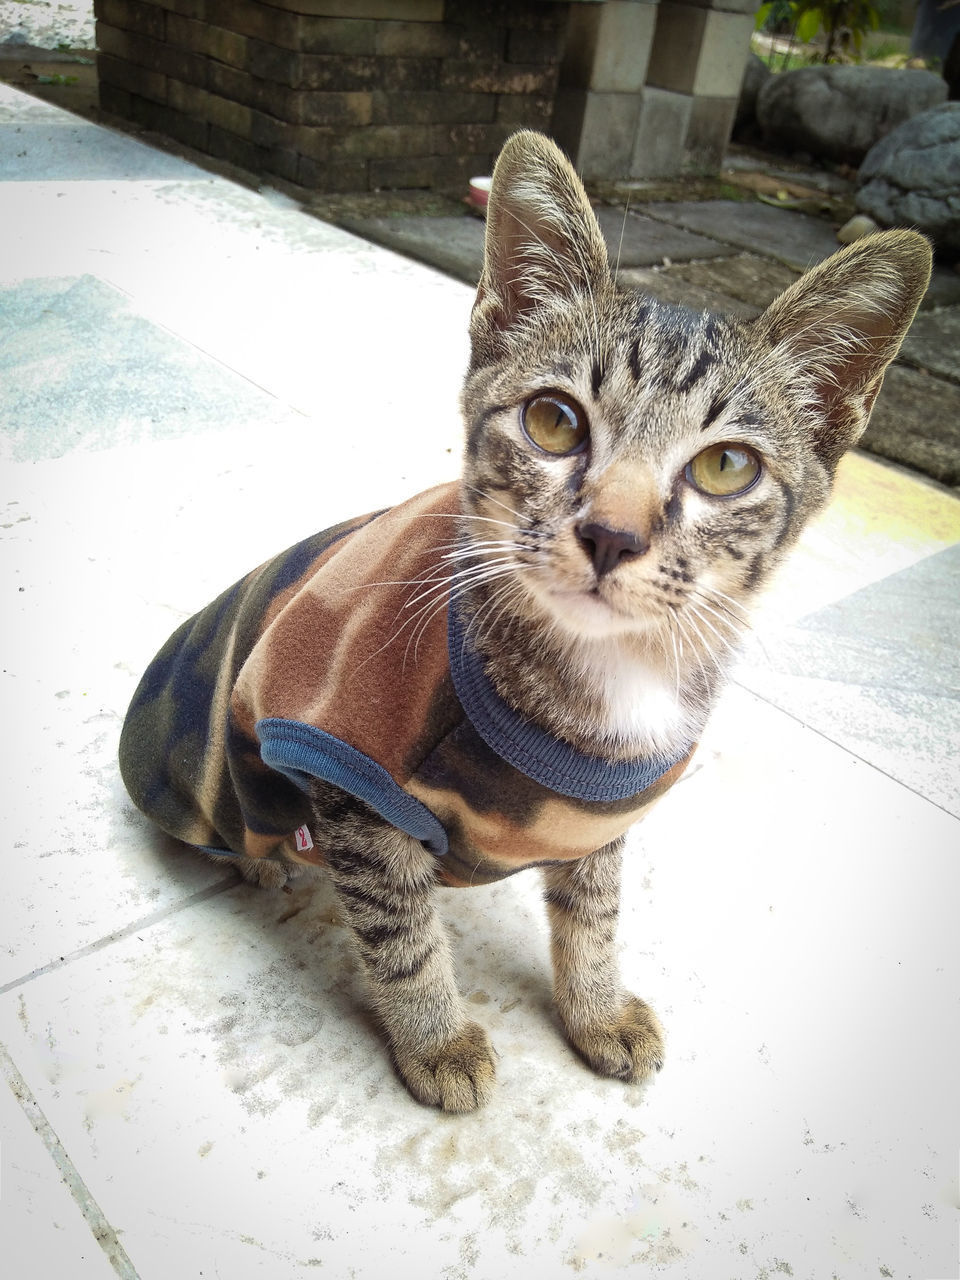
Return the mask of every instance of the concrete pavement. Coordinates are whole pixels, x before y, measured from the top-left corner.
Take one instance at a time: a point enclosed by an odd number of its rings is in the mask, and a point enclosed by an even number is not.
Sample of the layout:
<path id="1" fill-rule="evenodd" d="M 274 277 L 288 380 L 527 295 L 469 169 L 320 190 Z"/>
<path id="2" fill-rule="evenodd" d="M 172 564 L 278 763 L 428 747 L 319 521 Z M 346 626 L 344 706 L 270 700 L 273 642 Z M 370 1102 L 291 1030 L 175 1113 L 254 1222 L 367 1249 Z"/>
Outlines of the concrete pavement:
<path id="1" fill-rule="evenodd" d="M 485 1113 L 454 1119 L 419 1108 L 396 1081 L 363 1003 L 357 972 L 326 887 L 274 896 L 244 885 L 155 833 L 125 799 L 114 764 L 119 723 L 142 668 L 173 627 L 248 568 L 307 533 L 457 474 L 457 400 L 472 290 L 463 282 L 309 216 L 288 200 L 242 187 L 0 86 L 0 572 L 3 581 L 4 889 L 0 920 L 0 1105 L 3 1267 L 13 1279 L 203 1276 L 261 1277 L 425 1275 L 475 1279 L 663 1274 L 685 1280 L 725 1277 L 945 1277 L 957 1274 L 958 1012 L 960 500 L 945 488 L 859 453 L 843 464 L 835 498 L 771 593 L 694 770 L 631 837 L 621 932 L 625 979 L 657 1008 L 668 1030 L 668 1065 L 645 1091 L 595 1078 L 566 1047 L 551 1019 L 545 919 L 535 875 L 443 897 L 464 993 L 501 1051 L 497 1097 Z M 765 289 L 784 266 L 657 210 L 648 213 L 674 247 L 698 236 L 721 247 L 690 262 L 731 265 L 730 297 L 753 271 Z"/>

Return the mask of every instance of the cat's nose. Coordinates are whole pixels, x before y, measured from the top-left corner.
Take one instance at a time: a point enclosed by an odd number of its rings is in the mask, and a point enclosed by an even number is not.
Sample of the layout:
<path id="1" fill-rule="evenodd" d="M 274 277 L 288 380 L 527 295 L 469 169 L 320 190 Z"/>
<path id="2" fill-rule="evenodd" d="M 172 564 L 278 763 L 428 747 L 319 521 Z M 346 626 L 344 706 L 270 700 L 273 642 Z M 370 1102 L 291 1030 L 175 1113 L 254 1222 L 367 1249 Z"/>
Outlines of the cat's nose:
<path id="1" fill-rule="evenodd" d="M 580 543 L 593 565 L 598 577 L 602 577 L 625 560 L 642 555 L 649 549 L 649 541 L 632 531 L 610 529 L 598 523 L 588 523 L 576 527 L 575 532 Z"/>

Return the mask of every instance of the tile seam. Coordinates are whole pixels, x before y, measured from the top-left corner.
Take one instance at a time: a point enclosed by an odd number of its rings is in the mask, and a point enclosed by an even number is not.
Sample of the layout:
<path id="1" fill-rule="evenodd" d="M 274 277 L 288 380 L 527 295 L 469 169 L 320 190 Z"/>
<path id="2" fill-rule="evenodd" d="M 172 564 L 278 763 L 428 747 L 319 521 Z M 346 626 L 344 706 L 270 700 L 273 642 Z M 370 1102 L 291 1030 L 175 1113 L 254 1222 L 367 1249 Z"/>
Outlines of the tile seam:
<path id="1" fill-rule="evenodd" d="M 0 1071 L 35 1132 L 43 1143 L 98 1245 L 121 1280 L 139 1280 L 139 1275 L 119 1240 L 116 1232 L 109 1222 L 81 1176 L 5 1046 L 0 1043 Z"/>
<path id="2" fill-rule="evenodd" d="M 222 370 L 265 395 L 297 416 L 306 417 L 305 413 L 280 395 L 188 336 L 180 332 L 169 323 L 156 318 L 149 313 L 149 308 L 144 309 L 138 295 L 133 293 L 124 285 L 110 278 L 108 269 L 101 273 L 88 272 L 74 279 L 80 280 L 86 276 L 116 291 L 128 303 L 129 315 L 155 328 L 214 364 Z"/>
<path id="3" fill-rule="evenodd" d="M 72 951 L 0 986 L 0 997 L 34 980 L 84 958 L 157 923 L 180 911 L 204 901 L 235 886 L 239 881 L 232 875 L 177 902 L 138 919 L 126 926 Z"/>
<path id="4" fill-rule="evenodd" d="M 769 697 L 759 693 L 748 685 L 735 678 L 729 682 L 742 691 L 762 702 L 774 710 L 784 715 L 808 731 L 841 750 L 864 765 L 956 821 L 960 821 L 957 814 L 943 804 L 924 794 L 915 787 L 893 775 L 883 768 L 822 730 L 806 722 L 797 714 L 781 706 Z"/>

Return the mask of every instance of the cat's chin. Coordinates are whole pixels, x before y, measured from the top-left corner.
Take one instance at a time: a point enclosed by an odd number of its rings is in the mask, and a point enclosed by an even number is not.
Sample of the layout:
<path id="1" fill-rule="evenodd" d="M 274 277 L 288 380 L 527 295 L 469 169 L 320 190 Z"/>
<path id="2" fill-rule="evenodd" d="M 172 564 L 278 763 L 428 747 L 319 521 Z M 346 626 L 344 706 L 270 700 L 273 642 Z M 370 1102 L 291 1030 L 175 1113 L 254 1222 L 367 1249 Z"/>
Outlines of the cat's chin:
<path id="1" fill-rule="evenodd" d="M 577 639 L 606 639 L 618 637 L 643 635 L 647 633 L 648 627 L 618 610 L 597 593 L 578 590 L 546 589 L 539 588 L 535 593 L 539 605 L 562 630 Z"/>

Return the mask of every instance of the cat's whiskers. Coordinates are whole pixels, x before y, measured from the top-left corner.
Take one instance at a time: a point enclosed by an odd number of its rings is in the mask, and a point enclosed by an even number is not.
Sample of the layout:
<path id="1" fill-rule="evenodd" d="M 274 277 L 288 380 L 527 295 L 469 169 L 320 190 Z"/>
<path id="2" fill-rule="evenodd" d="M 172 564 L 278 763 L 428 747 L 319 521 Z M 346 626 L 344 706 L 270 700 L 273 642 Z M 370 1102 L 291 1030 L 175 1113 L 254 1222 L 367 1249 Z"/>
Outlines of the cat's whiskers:
<path id="1" fill-rule="evenodd" d="M 745 607 L 730 597 L 714 588 L 702 586 L 697 589 L 701 593 L 708 593 L 713 603 L 723 613 L 727 615 L 726 623 L 737 632 L 738 649 L 743 649 L 745 642 L 757 644 L 768 662 L 770 662 L 769 654 L 761 634 L 757 631 Z M 700 600 L 703 607 L 709 608 L 707 601 Z M 734 609 L 740 610 L 742 617 L 735 614 Z"/>
<path id="2" fill-rule="evenodd" d="M 507 605 L 511 604 L 520 592 L 520 588 L 515 579 L 508 579 L 493 590 L 472 616 L 466 630 L 468 638 L 473 632 L 475 647 L 482 649 Z"/>
<path id="3" fill-rule="evenodd" d="M 492 550 L 499 550 L 507 549 L 519 551 L 525 548 L 514 539 L 501 539 L 499 540 L 485 540 L 479 543 L 473 542 L 465 546 L 461 543 L 449 544 L 440 558 L 444 562 L 453 562 L 457 560 L 467 558 L 474 559 L 479 557 L 479 553 Z"/>
<path id="4" fill-rule="evenodd" d="M 417 644 L 429 626 L 434 614 L 446 606 L 449 592 L 450 598 L 475 582 L 484 582 L 489 569 L 502 565 L 498 572 L 511 572 L 516 566 L 511 556 L 502 556 L 500 561 L 485 561 L 474 563 L 462 570 L 444 570 L 442 565 L 434 561 L 416 579 L 364 584 L 368 586 L 408 586 L 421 589 L 404 603 L 394 620 L 398 620 L 402 612 L 419 605 L 391 634 L 385 643 L 363 660 L 352 673 L 354 677 L 370 662 L 392 645 L 408 627 L 414 627 L 410 637 L 417 636 Z M 409 652 L 410 638 L 404 656 L 404 666 Z"/>
<path id="5" fill-rule="evenodd" d="M 677 633 L 678 623 L 671 609 L 666 615 L 668 625 L 667 632 L 673 648 L 673 676 L 675 680 L 673 684 L 673 693 L 677 701 L 677 708 L 680 703 L 680 655 L 677 651 Z M 681 645 L 685 642 L 681 640 Z"/>
<path id="6" fill-rule="evenodd" d="M 697 583 L 696 590 L 699 594 L 708 596 L 715 605 L 746 627 L 751 627 L 749 609 L 733 597 L 715 587 L 702 583 Z"/>
<path id="7" fill-rule="evenodd" d="M 490 562 L 481 565 L 473 566 L 468 570 L 457 571 L 446 576 L 439 584 L 403 608 L 409 607 L 423 598 L 423 602 L 403 625 L 421 618 L 437 604 L 446 600 L 448 591 L 451 598 L 459 594 L 468 587 L 485 581 L 490 575 L 499 576 L 500 572 L 514 569 L 513 563 L 507 556 L 500 561 Z"/>
<path id="8" fill-rule="evenodd" d="M 433 600 L 420 611 L 419 619 L 413 618 L 407 621 L 416 623 L 408 638 L 404 653 L 403 667 L 405 669 L 412 645 L 414 664 L 418 661 L 419 647 L 435 617 L 446 609 L 452 601 L 458 597 L 463 592 L 451 590 L 449 596 L 445 594 Z M 506 569 L 501 570 L 501 574 L 513 571 Z"/>
<path id="9" fill-rule="evenodd" d="M 511 529 L 515 528 L 513 523 L 474 513 L 436 513 L 421 513 L 417 518 L 439 518 L 458 521 L 463 520 L 470 520 L 487 522 Z M 520 518 L 525 518 L 516 513 L 512 513 Z"/>
<path id="10" fill-rule="evenodd" d="M 772 661 L 761 631 L 757 629 L 752 618 L 745 607 L 731 597 L 715 588 L 702 586 L 699 590 L 708 592 L 718 608 L 730 612 L 732 618 L 741 629 L 741 640 L 746 642 L 744 646 L 747 652 L 755 644 L 759 648 L 768 664 L 772 666 Z M 733 609 L 739 609 L 744 616 L 738 618 L 731 610 L 726 610 L 722 601 L 727 601 Z"/>
<path id="11" fill-rule="evenodd" d="M 619 271 L 624 236 L 629 210 L 630 198 L 628 193 L 626 200 L 618 246 L 616 260 L 613 272 L 614 279 Z"/>
<path id="12" fill-rule="evenodd" d="M 693 654 L 701 675 L 704 692 L 708 695 L 713 685 L 707 675 L 700 652 L 700 647 L 697 642 L 703 643 L 703 638 L 692 618 L 682 616 L 675 612 L 673 616 L 680 634 L 686 639 Z M 692 638 L 686 624 L 689 623 L 693 633 Z"/>
<path id="13" fill-rule="evenodd" d="M 702 614 L 699 607 L 689 602 L 687 607 L 700 624 L 710 632 L 723 647 L 723 651 L 729 654 L 735 654 L 738 650 L 738 646 L 720 632 L 707 617 Z M 713 644 L 708 644 L 708 652 L 719 673 L 723 671 L 723 664 L 716 648 Z M 701 633 L 706 644 L 708 638 Z"/>
<path id="14" fill-rule="evenodd" d="M 692 594 L 696 604 L 690 606 L 705 610 L 733 635 L 739 641 L 743 636 L 744 632 L 750 629 L 749 624 L 746 620 L 737 618 L 732 613 L 721 606 L 719 609 L 710 603 L 696 589 Z"/>
<path id="15" fill-rule="evenodd" d="M 728 637 L 724 636 L 712 622 L 700 612 L 699 606 L 689 599 L 686 603 L 686 616 L 695 629 L 702 646 L 702 651 L 711 662 L 720 677 L 725 674 L 725 654 L 736 652 L 736 647 Z"/>
<path id="16" fill-rule="evenodd" d="M 467 591 L 493 582 L 500 578 L 514 575 L 519 568 L 511 558 L 507 557 L 495 562 L 487 562 L 451 576 L 449 580 L 449 597 L 442 593 L 427 601 L 407 622 L 419 618 L 408 640 L 405 652 L 405 661 L 412 642 L 414 647 L 414 661 L 417 660 L 419 644 L 436 614 Z"/>
<path id="17" fill-rule="evenodd" d="M 518 520 L 529 524 L 533 523 L 532 517 L 516 510 L 505 503 L 488 492 L 483 490 L 476 486 L 469 484 L 465 484 L 464 487 L 473 492 L 483 499 L 496 504 L 512 515 Z M 487 517 L 475 517 L 478 518 L 489 518 Z"/>
<path id="18" fill-rule="evenodd" d="M 473 543 L 463 548 L 453 547 L 430 566 L 436 572 L 436 576 L 421 579 L 425 582 L 430 582 L 434 585 L 408 598 L 403 607 L 405 609 L 410 608 L 440 589 L 457 576 L 466 574 L 473 568 L 480 572 L 484 566 L 497 562 L 488 558 L 478 560 L 474 550 L 483 543 Z M 513 542 L 506 542 L 498 549 L 498 559 L 508 560 L 503 551 L 515 552 L 524 549 Z M 450 570 L 447 564 L 455 564 L 458 559 L 465 559 L 469 562 L 466 568 Z M 415 582 L 410 585 L 422 585 Z"/>
<path id="19" fill-rule="evenodd" d="M 364 667 L 391 646 L 408 626 L 415 623 L 423 609 L 428 609 L 438 598 L 434 593 L 439 593 L 439 600 L 443 603 L 446 598 L 444 593 L 449 582 L 449 574 L 437 579 L 427 579 L 437 583 L 424 594 L 433 595 L 434 599 L 429 601 L 397 627 L 383 644 L 360 663 L 352 672 L 350 678 L 354 678 Z M 422 585 L 422 579 L 409 582 L 386 583 L 381 585 Z M 400 616 L 399 612 L 394 619 L 395 623 Z"/>
<path id="20" fill-rule="evenodd" d="M 484 604 L 474 617 L 477 624 L 477 648 L 487 648 L 501 618 L 508 608 L 518 601 L 523 602 L 527 598 L 522 584 L 517 577 L 506 583 L 491 595 L 491 599 Z M 519 568 L 528 572 L 535 570 L 541 566 L 524 565 Z M 490 618 L 482 619 L 484 609 L 493 614 Z M 485 622 L 483 628 L 479 625 L 481 621 Z M 492 612 L 498 601 L 500 605 Z"/>

